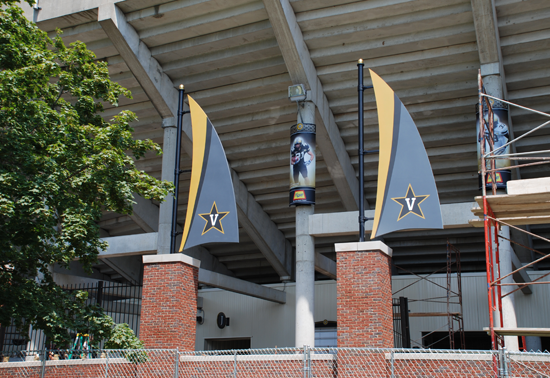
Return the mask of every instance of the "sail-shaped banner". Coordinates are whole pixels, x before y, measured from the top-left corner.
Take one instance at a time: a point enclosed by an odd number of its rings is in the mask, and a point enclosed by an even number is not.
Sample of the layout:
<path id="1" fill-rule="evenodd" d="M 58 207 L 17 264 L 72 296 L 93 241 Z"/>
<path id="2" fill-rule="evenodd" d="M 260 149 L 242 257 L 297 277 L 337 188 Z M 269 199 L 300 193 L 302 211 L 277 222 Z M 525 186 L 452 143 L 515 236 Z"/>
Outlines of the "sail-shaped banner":
<path id="1" fill-rule="evenodd" d="M 375 92 L 379 122 L 379 164 L 377 194 L 374 222 L 371 239 L 394 231 L 412 229 L 439 229 L 443 228 L 439 198 L 430 163 L 420 135 L 414 122 L 406 108 L 386 82 L 369 69 Z"/>
<path id="2" fill-rule="evenodd" d="M 203 110 L 192 98 L 188 96 L 192 125 L 193 145 L 192 168 L 187 211 L 181 245 L 179 251 L 203 244 L 215 242 L 239 242 L 238 222 L 235 198 L 231 175 L 225 153 L 217 132 Z"/>

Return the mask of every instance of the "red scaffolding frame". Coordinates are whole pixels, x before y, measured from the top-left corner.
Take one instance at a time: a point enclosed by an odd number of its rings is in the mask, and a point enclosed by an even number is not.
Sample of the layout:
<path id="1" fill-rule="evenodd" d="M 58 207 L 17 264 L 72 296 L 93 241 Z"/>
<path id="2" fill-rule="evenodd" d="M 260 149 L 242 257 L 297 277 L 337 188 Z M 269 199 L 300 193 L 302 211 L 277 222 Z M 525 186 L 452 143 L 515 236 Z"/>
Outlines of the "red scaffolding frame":
<path id="1" fill-rule="evenodd" d="M 550 157 L 534 156 L 528 155 L 541 155 L 550 151 L 535 151 L 523 153 L 494 154 L 509 145 L 549 124 L 550 120 L 545 122 L 520 136 L 495 149 L 494 140 L 494 114 L 490 99 L 501 102 L 533 112 L 550 118 L 549 114 L 532 109 L 489 95 L 485 92 L 481 75 L 479 70 L 478 75 L 480 151 L 481 165 L 480 173 L 481 177 L 482 196 L 475 198 L 481 208 L 472 210 L 484 220 L 475 220 L 471 222 L 474 226 L 483 226 L 485 230 L 485 245 L 486 265 L 489 311 L 489 326 L 492 350 L 496 350 L 500 346 L 504 346 L 503 338 L 497 336 L 495 329 L 495 313 L 499 314 L 498 323 L 501 329 L 503 325 L 502 304 L 502 298 L 526 287 L 533 284 L 550 284 L 539 280 L 549 275 L 544 275 L 530 282 L 520 283 L 503 283 L 502 280 L 545 259 L 550 256 L 508 239 L 507 240 L 544 256 L 501 277 L 499 258 L 499 238 L 504 238 L 498 234 L 501 226 L 507 226 L 550 243 L 550 240 L 516 226 L 521 225 L 550 223 L 550 205 L 547 210 L 545 215 L 533 216 L 532 211 L 527 206 L 523 213 L 516 210 L 512 217 L 507 210 L 512 206 L 521 207 L 522 204 L 533 203 L 538 201 L 548 204 L 550 200 L 550 193 L 543 193 L 537 198 L 520 195 L 513 196 L 501 195 L 497 196 L 497 187 L 496 172 L 503 169 L 496 169 L 496 159 L 506 159 L 515 160 L 518 164 L 505 168 L 509 169 L 550 163 Z M 515 289 L 502 296 L 502 286 L 517 285 Z M 491 195 L 487 194 L 487 180 L 491 185 Z M 485 122 L 485 108 L 489 115 Z M 486 142 L 489 147 L 489 151 L 485 151 Z"/>

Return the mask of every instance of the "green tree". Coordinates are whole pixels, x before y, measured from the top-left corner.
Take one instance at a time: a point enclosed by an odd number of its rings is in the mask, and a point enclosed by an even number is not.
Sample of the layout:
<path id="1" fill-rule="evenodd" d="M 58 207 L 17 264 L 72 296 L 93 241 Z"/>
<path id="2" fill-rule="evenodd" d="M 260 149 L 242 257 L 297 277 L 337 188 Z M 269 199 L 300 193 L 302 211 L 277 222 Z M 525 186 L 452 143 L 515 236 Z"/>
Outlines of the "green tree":
<path id="1" fill-rule="evenodd" d="M 160 181 L 135 168 L 134 162 L 150 150 L 161 153 L 160 147 L 149 140 L 133 140 L 130 123 L 136 119 L 133 113 L 125 111 L 107 121 L 100 116 L 104 104 L 116 105 L 120 96 L 130 97 L 130 92 L 109 79 L 107 63 L 97 61 L 95 55 L 80 41 L 66 47 L 58 35 L 53 41 L 33 23 L 27 20 L 14 0 L 0 0 L 0 53 L 0 324 L 8 324 L 12 318 L 22 330 L 23 322 L 45 331 L 49 338 L 60 345 L 67 341 L 67 329 L 94 333 L 101 337 L 106 336 L 112 324 L 98 308 L 86 306 L 84 294 L 69 295 L 54 284 L 50 269 L 55 262 L 65 266 L 77 258 L 89 271 L 99 252 L 108 246 L 100 240 L 97 222 L 106 210 L 124 214 L 132 213 L 133 193 L 160 201 L 172 187 L 170 183 Z"/>

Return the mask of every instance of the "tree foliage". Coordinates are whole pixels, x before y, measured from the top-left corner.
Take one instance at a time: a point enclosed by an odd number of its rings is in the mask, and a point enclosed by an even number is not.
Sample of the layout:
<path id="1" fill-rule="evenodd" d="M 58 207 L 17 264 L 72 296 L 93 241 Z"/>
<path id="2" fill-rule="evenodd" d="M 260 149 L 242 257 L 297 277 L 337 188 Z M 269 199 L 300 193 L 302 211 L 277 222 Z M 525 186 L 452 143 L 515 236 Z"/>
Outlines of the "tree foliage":
<path id="1" fill-rule="evenodd" d="M 0 324 L 8 324 L 12 317 L 21 328 L 23 321 L 45 331 L 54 342 L 62 343 L 67 337 L 67 329 L 100 333 L 109 329 L 99 308 L 86 307 L 84 298 L 74 298 L 54 285 L 50 269 L 55 262 L 65 266 L 77 258 L 88 270 L 96 260 L 98 253 L 108 246 L 100 240 L 97 222 L 105 210 L 129 215 L 132 210 L 134 192 L 148 198 L 161 200 L 171 188 L 171 184 L 159 181 L 136 168 L 134 162 L 148 151 L 161 152 L 160 147 L 149 140 L 133 140 L 130 123 L 136 119 L 133 113 L 124 110 L 110 120 L 104 120 L 100 114 L 105 104 L 116 106 L 120 96 L 130 97 L 130 92 L 109 79 L 107 63 L 98 61 L 82 42 L 74 42 L 67 48 L 59 36 L 52 40 L 34 24 L 26 19 L 12 0 L 0 0 L 0 50 Z"/>

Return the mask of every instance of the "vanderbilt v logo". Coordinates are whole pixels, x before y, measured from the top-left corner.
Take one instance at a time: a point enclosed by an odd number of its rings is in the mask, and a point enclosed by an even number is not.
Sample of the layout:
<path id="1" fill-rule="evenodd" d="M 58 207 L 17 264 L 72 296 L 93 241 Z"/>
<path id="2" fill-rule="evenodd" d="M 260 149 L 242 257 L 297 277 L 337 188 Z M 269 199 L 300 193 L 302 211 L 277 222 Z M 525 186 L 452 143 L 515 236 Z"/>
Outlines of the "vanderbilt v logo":
<path id="1" fill-rule="evenodd" d="M 219 214 L 208 214 L 210 215 L 211 225 L 212 226 L 214 226 L 215 225 L 218 218 Z"/>
<path id="2" fill-rule="evenodd" d="M 409 211 L 412 211 L 414 207 L 414 204 L 416 200 L 416 198 L 405 198 L 407 205 Z"/>
<path id="3" fill-rule="evenodd" d="M 223 218 L 229 214 L 229 212 L 219 212 L 217 208 L 216 202 L 214 202 L 211 209 L 210 213 L 199 214 L 200 217 L 203 218 L 206 222 L 201 236 L 213 229 L 214 229 L 224 234 L 223 226 L 221 222 Z"/>
<path id="4" fill-rule="evenodd" d="M 411 185 L 409 184 L 405 197 L 395 197 L 391 199 L 401 205 L 401 210 L 398 216 L 397 222 L 406 216 L 411 213 L 421 218 L 425 219 L 424 215 L 420 206 L 421 203 L 427 199 L 430 195 L 415 195 L 414 191 Z"/>

